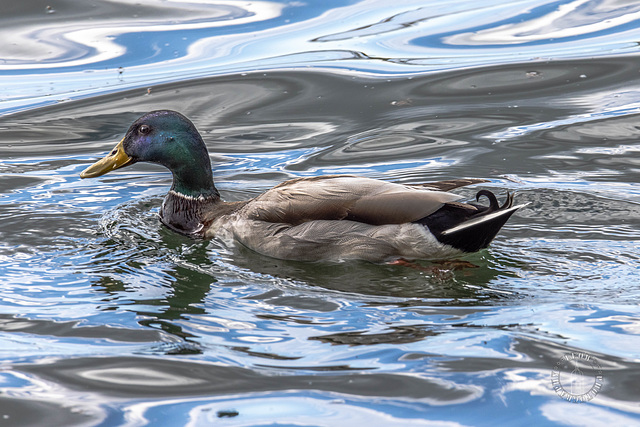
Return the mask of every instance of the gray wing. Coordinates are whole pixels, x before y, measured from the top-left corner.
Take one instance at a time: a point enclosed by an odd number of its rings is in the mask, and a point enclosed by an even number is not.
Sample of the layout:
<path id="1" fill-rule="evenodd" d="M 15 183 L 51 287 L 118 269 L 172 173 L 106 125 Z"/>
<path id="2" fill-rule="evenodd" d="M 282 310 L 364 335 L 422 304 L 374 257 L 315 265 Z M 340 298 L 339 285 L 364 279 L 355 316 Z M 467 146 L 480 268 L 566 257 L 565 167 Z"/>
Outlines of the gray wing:
<path id="1" fill-rule="evenodd" d="M 408 223 L 426 217 L 447 203 L 459 200 L 461 196 L 441 191 L 359 177 L 345 176 L 323 176 L 325 177 L 303 178 L 285 182 L 259 196 L 246 205 L 240 214 L 245 217 L 254 220 L 295 225 L 314 220 L 339 220 L 346 219 L 374 225 Z"/>

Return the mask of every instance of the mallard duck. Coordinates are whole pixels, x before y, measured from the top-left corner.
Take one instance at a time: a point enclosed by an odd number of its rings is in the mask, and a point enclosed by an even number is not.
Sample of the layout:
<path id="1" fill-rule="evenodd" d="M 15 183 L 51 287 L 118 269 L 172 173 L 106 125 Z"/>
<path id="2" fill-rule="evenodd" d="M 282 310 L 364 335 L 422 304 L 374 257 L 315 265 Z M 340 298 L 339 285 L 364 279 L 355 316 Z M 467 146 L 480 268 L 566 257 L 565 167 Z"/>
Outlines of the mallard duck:
<path id="1" fill-rule="evenodd" d="M 483 189 L 476 193 L 476 202 L 461 203 L 462 196 L 447 192 L 452 189 L 485 181 L 480 179 L 462 179 L 417 185 L 408 185 L 349 175 L 334 175 L 295 179 L 284 182 L 250 200 L 235 202 L 223 202 L 214 184 L 210 158 L 202 138 L 193 123 L 179 112 L 160 110 L 145 114 L 132 124 L 124 137 L 108 155 L 83 171 L 80 176 L 84 178 L 98 177 L 111 171 L 140 162 L 156 163 L 167 167 L 173 173 L 173 183 L 164 200 L 159 214 L 161 222 L 176 232 L 198 238 L 213 238 L 232 239 L 261 254 L 280 259 L 307 261 L 359 259 L 374 262 L 389 262 L 408 259 L 444 259 L 486 248 L 510 216 L 523 205 L 513 207 L 513 196 L 508 193 L 502 206 L 492 192 Z M 488 206 L 477 203 L 483 195 L 488 199 Z"/>

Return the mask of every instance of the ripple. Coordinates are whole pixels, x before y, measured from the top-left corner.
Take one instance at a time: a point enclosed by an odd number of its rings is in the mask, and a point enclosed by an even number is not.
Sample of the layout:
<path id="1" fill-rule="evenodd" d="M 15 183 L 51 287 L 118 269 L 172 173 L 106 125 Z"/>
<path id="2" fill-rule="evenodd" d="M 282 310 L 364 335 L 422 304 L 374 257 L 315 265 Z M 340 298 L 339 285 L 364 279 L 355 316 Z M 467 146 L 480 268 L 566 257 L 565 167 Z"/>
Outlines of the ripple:
<path id="1" fill-rule="evenodd" d="M 73 2 L 57 2 L 55 15 L 49 15 L 45 21 L 41 15 L 26 11 L 17 19 L 13 19 L 0 33 L 7 42 L 0 49 L 0 56 L 4 57 L 0 68 L 7 70 L 18 70 L 69 67 L 77 68 L 89 65 L 99 67 L 101 63 L 109 63 L 118 57 L 121 67 L 154 61 L 160 61 L 172 58 L 166 51 L 180 51 L 182 56 L 186 54 L 187 37 L 171 38 L 171 43 L 157 44 L 147 37 L 155 33 L 181 32 L 185 34 L 193 31 L 233 25 L 244 25 L 274 18 L 281 13 L 281 7 L 276 3 L 260 1 L 240 4 L 233 2 L 218 1 L 215 5 L 198 2 L 167 1 L 160 4 L 153 2 L 140 2 L 135 5 L 119 1 L 91 4 L 77 4 Z M 126 42 L 125 35 L 137 34 L 136 42 L 156 46 L 150 51 L 134 49 L 134 45 Z"/>
<path id="2" fill-rule="evenodd" d="M 50 105 L 92 95 L 134 88 L 147 88 L 155 84 L 234 72 L 311 66 L 380 75 L 400 75 L 528 61 L 532 59 L 559 59 L 619 55 L 637 51 L 637 44 L 627 41 L 638 39 L 638 7 L 610 1 L 520 1 L 514 4 L 488 0 L 480 4 L 441 2 L 426 7 L 418 1 L 393 5 L 375 0 L 368 0 L 336 8 L 329 6 L 302 7 L 298 2 L 283 3 L 266 1 L 240 3 L 225 1 L 213 3 L 172 1 L 160 3 L 144 2 L 132 5 L 117 1 L 77 6 L 74 2 L 58 2 L 54 13 L 26 7 L 14 8 L 3 20 L 6 43 L 0 49 L 3 59 L 0 69 L 21 77 L 3 81 L 3 98 L 0 102 L 0 111 L 13 112 L 32 106 Z"/>
<path id="3" fill-rule="evenodd" d="M 69 61 L 87 61 L 87 66 L 65 67 L 62 50 L 43 55 L 42 69 L 13 75 L 2 92 L 25 111 L 0 118 L 0 275 L 3 280 L 0 322 L 1 393 L 16 404 L 5 411 L 17 425 L 31 413 L 45 413 L 58 424 L 179 424 L 218 421 L 260 424 L 273 419 L 273 409 L 286 422 L 327 420 L 422 426 L 426 419 L 472 425 L 481 423 L 476 412 L 461 410 L 478 403 L 500 415 L 500 421 L 521 423 L 523 402 L 530 407 L 533 425 L 559 419 L 557 413 L 536 411 L 559 400 L 549 384 L 549 374 L 564 352 L 589 352 L 601 361 L 607 385 L 593 402 L 602 417 L 637 414 L 637 376 L 638 226 L 640 199 L 636 160 L 638 69 L 636 57 L 595 58 L 623 51 L 638 34 L 631 21 L 596 30 L 595 15 L 602 8 L 606 17 L 634 9 L 608 2 L 541 2 L 425 2 L 275 3 L 279 16 L 230 19 L 227 27 L 216 13 L 248 13 L 243 3 L 185 4 L 185 10 L 203 10 L 201 23 L 193 12 L 179 18 L 176 2 L 159 5 L 137 36 L 129 18 L 106 25 L 124 31 L 110 40 L 49 40 L 59 49 L 69 49 Z M 500 194 L 515 190 L 517 203 L 531 203 L 511 218 L 489 249 L 464 258 L 466 268 L 455 269 L 449 264 L 423 263 L 426 271 L 365 263 L 298 263 L 276 260 L 218 241 L 194 241 L 163 228 L 156 215 L 172 176 L 164 169 L 142 164 L 93 180 L 79 180 L 78 172 L 108 151 L 140 113 L 159 108 L 176 108 L 191 117 L 209 146 L 220 191 L 227 200 L 245 200 L 285 179 L 331 172 L 350 172 L 413 183 L 467 176 L 488 179 L 482 186 Z M 560 33 L 559 25 L 574 22 L 577 29 L 558 40 L 536 40 L 543 32 L 525 27 L 544 18 L 550 22 L 542 31 Z M 48 19 L 64 20 L 70 3 L 54 4 L 55 13 L 37 9 L 49 34 L 62 34 Z M 91 64 L 94 45 L 127 48 L 111 59 Z M 500 44 L 489 38 L 505 25 L 524 43 Z M 81 17 L 71 14 L 71 33 L 79 34 Z M 169 12 L 177 16 L 163 28 L 155 25 Z M 455 31 L 466 37 L 462 45 L 451 42 Z M 478 186 L 457 191 L 471 199 Z M 128 8 L 154 9 L 154 2 Z M 77 8 L 89 16 L 89 4 Z M 107 2 L 98 8 L 123 6 Z"/>
<path id="4" fill-rule="evenodd" d="M 640 17 L 640 7 L 632 4 L 623 5 L 614 1 L 601 1 L 575 0 L 563 3 L 551 3 L 535 7 L 530 6 L 524 9 L 521 13 L 503 20 L 490 28 L 481 28 L 485 25 L 478 25 L 473 32 L 460 32 L 444 39 L 445 43 L 453 45 L 476 46 L 501 46 L 544 43 L 561 43 L 578 39 L 582 42 L 586 39 L 627 31 L 635 26 Z"/>
<path id="5" fill-rule="evenodd" d="M 285 149 L 292 150 L 308 146 L 313 146 L 315 138 L 331 133 L 336 130 L 336 125 L 328 122 L 286 122 L 284 123 L 273 123 L 236 126 L 227 126 L 210 133 L 211 137 L 215 138 L 217 146 L 221 149 L 236 152 L 255 152 L 279 150 Z"/>

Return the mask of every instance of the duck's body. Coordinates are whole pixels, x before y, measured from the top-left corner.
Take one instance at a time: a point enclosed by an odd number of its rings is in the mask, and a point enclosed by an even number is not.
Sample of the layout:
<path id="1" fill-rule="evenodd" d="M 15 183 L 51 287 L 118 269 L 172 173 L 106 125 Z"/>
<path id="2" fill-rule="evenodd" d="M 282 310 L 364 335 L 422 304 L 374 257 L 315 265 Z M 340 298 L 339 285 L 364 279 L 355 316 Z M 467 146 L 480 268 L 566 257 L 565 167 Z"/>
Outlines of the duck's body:
<path id="1" fill-rule="evenodd" d="M 111 154 L 84 171 L 82 177 L 93 177 L 139 161 L 151 161 L 168 167 L 173 173 L 173 184 L 163 203 L 160 215 L 162 222 L 175 231 L 195 237 L 233 239 L 255 251 L 275 258 L 306 261 L 358 259 L 381 262 L 402 258 L 415 259 L 441 259 L 485 248 L 508 219 L 520 206 L 513 206 L 511 197 L 500 207 L 492 192 L 481 190 L 476 197 L 487 196 L 490 206 L 458 202 L 462 197 L 446 191 L 484 180 L 454 180 L 421 185 L 406 185 L 353 176 L 341 175 L 294 179 L 283 183 L 248 201 L 228 203 L 223 201 L 213 183 L 210 162 L 204 143 L 192 123 L 179 113 L 164 110 L 149 113 L 137 120 Z"/>

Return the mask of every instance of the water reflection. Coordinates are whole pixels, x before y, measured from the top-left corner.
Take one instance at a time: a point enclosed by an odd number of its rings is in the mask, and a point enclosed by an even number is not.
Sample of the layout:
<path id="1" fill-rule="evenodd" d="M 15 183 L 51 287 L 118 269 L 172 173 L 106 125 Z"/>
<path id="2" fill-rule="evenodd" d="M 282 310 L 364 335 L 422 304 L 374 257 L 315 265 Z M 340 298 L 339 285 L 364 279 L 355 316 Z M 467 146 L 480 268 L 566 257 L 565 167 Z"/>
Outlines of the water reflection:
<path id="1" fill-rule="evenodd" d="M 486 0 L 480 3 L 431 2 L 428 8 L 418 0 L 395 5 L 377 0 L 315 4 L 273 1 L 236 2 L 220 1 L 212 3 L 179 1 L 130 3 L 111 0 L 84 4 L 64 0 L 49 9 L 27 3 L 13 7 L 3 14 L 0 33 L 7 41 L 0 49 L 0 68 L 7 77 L 19 75 L 20 79 L 4 78 L 0 84 L 3 89 L 0 111 L 15 112 L 28 107 L 47 105 L 128 88 L 145 88 L 155 84 L 232 72 L 314 66 L 346 70 L 353 69 L 372 74 L 409 74 L 490 64 L 630 53 L 637 50 L 638 28 L 636 24 L 640 12 L 637 6 L 610 1 L 521 1 L 514 3 Z"/>
<path id="2" fill-rule="evenodd" d="M 0 50 L 0 54 L 3 58 L 2 69 L 22 72 L 29 69 L 68 68 L 72 71 L 102 68 L 113 64 L 116 58 L 120 67 L 126 67 L 166 61 L 198 52 L 198 40 L 202 44 L 203 34 L 193 37 L 197 30 L 210 30 L 214 28 L 246 25 L 275 18 L 281 14 L 282 5 L 272 2 L 256 1 L 241 4 L 221 0 L 215 3 L 174 1 L 130 3 L 116 0 L 108 0 L 89 4 L 70 1 L 57 1 L 54 11 L 48 9 L 47 17 L 39 5 L 25 3 L 13 8 L 11 16 L 6 14 L 0 35 L 6 42 Z M 226 49 L 219 49 L 218 55 L 227 54 Z M 158 43 L 158 34 L 163 34 L 162 42 Z"/>
<path id="3" fill-rule="evenodd" d="M 447 44 L 467 46 L 491 46 L 530 45 L 551 43 L 567 43 L 578 39 L 582 44 L 588 38 L 595 38 L 627 31 L 631 28 L 635 28 L 640 17 L 640 6 L 632 4 L 622 4 L 616 1 L 608 0 L 596 1 L 578 0 L 542 5 L 531 2 L 524 8 L 519 4 L 520 13 L 504 20 L 491 28 L 487 28 L 481 23 L 468 32 L 461 31 L 444 39 Z"/>
<path id="4" fill-rule="evenodd" d="M 525 405 L 538 424 L 560 417 L 552 406 L 559 400 L 549 382 L 550 371 L 564 352 L 583 351 L 595 355 L 603 364 L 608 385 L 592 404 L 572 406 L 572 414 L 597 408 L 601 414 L 626 420 L 635 415 L 637 365 L 635 335 L 637 330 L 638 204 L 633 89 L 640 85 L 635 58 L 514 64 L 392 79 L 316 70 L 247 73 L 171 83 L 98 96 L 3 117 L 0 121 L 0 275 L 3 280 L 0 323 L 3 411 L 18 423 L 49 410 L 64 425 L 76 423 L 133 424 L 219 420 L 228 422 L 266 419 L 267 408 L 277 408 L 280 422 L 300 420 L 300 411 L 337 422 L 423 424 L 425 419 L 478 425 L 477 405 L 493 409 L 503 423 L 520 422 Z M 483 185 L 501 194 L 515 190 L 518 202 L 532 202 L 508 223 L 489 250 L 463 260 L 477 266 L 458 269 L 422 262 L 426 270 L 364 263 L 320 264 L 278 261 L 216 241 L 193 241 L 162 228 L 156 214 L 172 177 L 165 169 L 142 164 L 90 182 L 78 179 L 78 172 L 113 146 L 136 116 L 156 108 L 179 109 L 194 120 L 210 149 L 219 188 L 227 200 L 244 200 L 288 178 L 334 172 L 354 173 L 412 184 L 467 176 L 488 179 Z M 388 10 L 362 10 L 363 22 L 381 22 Z M 347 17 L 361 2 L 328 12 Z M 458 190 L 471 199 L 476 188 Z M 520 6 L 495 4 L 495 11 Z M 414 30 L 390 28 L 390 35 Z M 319 4 L 307 13 L 319 14 Z M 464 10 L 468 3 L 450 5 Z M 335 23 L 359 27 L 358 22 Z"/>

